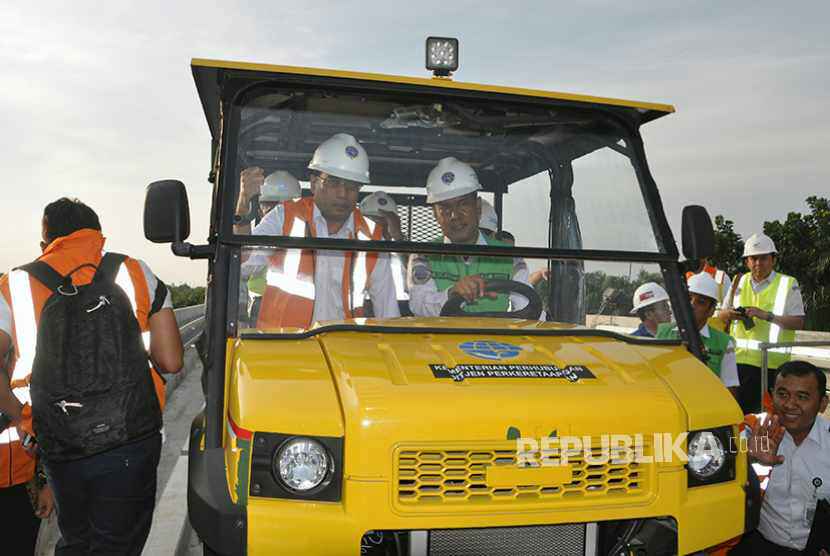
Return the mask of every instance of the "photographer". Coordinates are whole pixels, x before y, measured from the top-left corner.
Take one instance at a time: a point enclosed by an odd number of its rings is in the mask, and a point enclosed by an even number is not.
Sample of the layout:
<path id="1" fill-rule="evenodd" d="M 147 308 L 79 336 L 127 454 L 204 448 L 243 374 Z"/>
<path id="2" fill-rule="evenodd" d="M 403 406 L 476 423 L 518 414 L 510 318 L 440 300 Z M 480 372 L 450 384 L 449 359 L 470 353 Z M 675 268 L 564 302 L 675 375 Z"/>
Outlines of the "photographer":
<path id="1" fill-rule="evenodd" d="M 799 285 L 795 278 L 774 271 L 777 251 L 772 239 L 763 234 L 753 234 L 745 243 L 743 257 L 749 272 L 741 275 L 717 316 L 726 322 L 732 322 L 728 332 L 736 341 L 736 352 L 740 382 L 739 401 L 744 414 L 759 412 L 761 408 L 761 374 L 762 354 L 759 348 L 761 342 L 791 342 L 795 340 L 795 331 L 804 328 L 805 312 Z M 766 388 L 770 390 L 775 382 L 775 369 L 792 358 L 788 349 L 769 350 L 768 363 L 770 371 Z"/>

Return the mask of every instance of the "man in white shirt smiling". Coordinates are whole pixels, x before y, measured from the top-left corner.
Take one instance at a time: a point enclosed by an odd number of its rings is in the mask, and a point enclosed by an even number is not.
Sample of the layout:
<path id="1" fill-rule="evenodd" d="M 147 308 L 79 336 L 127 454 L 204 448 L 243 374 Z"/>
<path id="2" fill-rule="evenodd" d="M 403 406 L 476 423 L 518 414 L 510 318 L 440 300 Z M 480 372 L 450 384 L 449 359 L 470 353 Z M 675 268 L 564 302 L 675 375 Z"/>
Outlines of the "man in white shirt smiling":
<path id="1" fill-rule="evenodd" d="M 791 361 L 780 366 L 773 392 L 774 414 L 762 423 L 758 422 L 752 428 L 752 435 L 749 441 L 749 455 L 755 462 L 772 467 L 762 505 L 759 528 L 744 538 L 741 543 L 731 554 L 744 554 L 756 556 L 787 554 L 802 554 L 809 537 L 817 502 L 830 497 L 830 422 L 819 414 L 827 408 L 826 377 L 822 371 L 805 361 Z"/>

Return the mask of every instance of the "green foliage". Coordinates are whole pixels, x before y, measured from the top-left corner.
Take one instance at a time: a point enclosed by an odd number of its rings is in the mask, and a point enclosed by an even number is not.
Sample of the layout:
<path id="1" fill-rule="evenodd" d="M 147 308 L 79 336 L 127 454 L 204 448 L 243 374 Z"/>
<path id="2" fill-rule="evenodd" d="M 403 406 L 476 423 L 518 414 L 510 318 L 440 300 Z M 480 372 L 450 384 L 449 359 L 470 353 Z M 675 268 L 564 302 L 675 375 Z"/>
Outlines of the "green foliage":
<path id="1" fill-rule="evenodd" d="M 734 230 L 734 222 L 726 219 L 722 216 L 718 214 L 715 218 L 715 254 L 712 259 L 713 265 L 727 273 L 731 277 L 745 270 L 742 258 L 743 246 L 743 242 L 740 236 Z"/>
<path id="2" fill-rule="evenodd" d="M 585 277 L 586 310 L 588 314 L 598 314 L 602 308 L 602 314 L 609 315 L 629 315 L 632 308 L 632 300 L 635 289 L 644 282 L 656 282 L 663 285 L 663 279 L 661 273 L 651 273 L 642 268 L 637 276 L 630 279 L 626 276 L 614 275 L 609 275 L 602 271 L 586 272 Z M 549 285 L 548 280 L 541 280 L 535 287 L 547 308 L 547 297 Z"/>
<path id="3" fill-rule="evenodd" d="M 204 303 L 205 295 L 205 287 L 192 287 L 186 284 L 176 285 L 174 284 L 169 286 L 171 292 L 172 300 L 174 308 L 185 307 Z"/>
<path id="4" fill-rule="evenodd" d="M 830 200 L 812 195 L 806 199 L 810 212 L 806 214 L 790 212 L 784 222 L 774 221 L 764 223 L 764 232 L 773 239 L 779 252 L 776 268 L 782 272 L 793 276 L 798 280 L 802 290 L 807 316 L 807 328 L 815 330 L 830 330 Z"/>

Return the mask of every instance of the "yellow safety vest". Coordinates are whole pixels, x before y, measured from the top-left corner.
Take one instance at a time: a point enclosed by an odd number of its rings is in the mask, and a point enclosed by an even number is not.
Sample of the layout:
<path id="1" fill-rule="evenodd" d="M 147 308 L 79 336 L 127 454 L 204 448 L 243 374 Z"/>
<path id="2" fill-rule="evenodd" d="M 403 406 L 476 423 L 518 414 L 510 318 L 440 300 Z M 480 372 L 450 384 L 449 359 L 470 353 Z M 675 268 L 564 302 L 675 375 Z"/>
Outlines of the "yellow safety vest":
<path id="1" fill-rule="evenodd" d="M 761 342 L 775 343 L 780 342 L 791 342 L 795 340 L 795 331 L 784 329 L 777 325 L 763 320 L 754 319 L 755 326 L 748 332 L 740 320 L 732 321 L 731 334 L 736 339 L 736 357 L 738 363 L 760 367 L 762 363 L 762 355 L 759 347 Z M 747 273 L 741 276 L 739 284 L 740 294 L 732 306 L 755 307 L 765 311 L 770 311 L 779 316 L 784 314 L 787 296 L 795 281 L 793 277 L 778 273 L 769 285 L 758 293 L 754 292 L 751 286 L 751 274 Z M 768 368 L 775 369 L 791 359 L 791 348 L 777 348 L 768 351 Z"/>

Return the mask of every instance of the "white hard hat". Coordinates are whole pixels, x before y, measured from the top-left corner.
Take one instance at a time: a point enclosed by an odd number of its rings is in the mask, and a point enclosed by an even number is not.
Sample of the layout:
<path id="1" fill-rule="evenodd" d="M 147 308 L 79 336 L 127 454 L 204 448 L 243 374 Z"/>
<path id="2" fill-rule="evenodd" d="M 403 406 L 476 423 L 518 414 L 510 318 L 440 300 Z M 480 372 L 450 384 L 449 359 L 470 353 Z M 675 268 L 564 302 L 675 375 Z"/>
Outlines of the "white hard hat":
<path id="1" fill-rule="evenodd" d="M 431 204 L 463 196 L 482 189 L 476 174 L 471 166 L 452 157 L 447 157 L 439 161 L 438 165 L 429 173 L 426 184 L 427 194 L 426 203 Z"/>
<path id="2" fill-rule="evenodd" d="M 370 183 L 369 162 L 367 153 L 363 146 L 351 135 L 343 133 L 338 133 L 320 144 L 315 151 L 308 167 L 311 170 L 319 171 L 340 178 L 365 184 Z"/>
<path id="3" fill-rule="evenodd" d="M 772 239 L 763 233 L 757 233 L 750 236 L 746 241 L 744 246 L 743 257 L 770 254 L 776 254 L 777 250 Z"/>
<path id="4" fill-rule="evenodd" d="M 397 212 L 397 207 L 393 197 L 382 191 L 376 191 L 363 198 L 359 205 L 361 213 L 365 216 L 380 216 L 380 211 Z"/>
<path id="5" fill-rule="evenodd" d="M 479 224 L 479 228 L 494 232 L 498 231 L 498 218 L 495 210 L 491 204 L 485 199 L 481 199 L 481 214 Z"/>
<path id="6" fill-rule="evenodd" d="M 261 188 L 259 201 L 264 202 L 278 202 L 297 198 L 301 196 L 301 190 L 299 182 L 292 174 L 286 171 L 279 170 L 267 175 Z"/>
<path id="7" fill-rule="evenodd" d="M 715 301 L 715 303 L 719 302 L 719 288 L 717 283 L 711 275 L 706 272 L 700 272 L 702 273 L 695 274 L 688 278 L 687 283 L 689 292 L 698 294 L 709 298 Z"/>
<path id="8" fill-rule="evenodd" d="M 655 282 L 648 282 L 641 285 L 635 290 L 632 301 L 633 307 L 630 314 L 636 314 L 638 310 L 659 302 L 669 300 L 668 295 L 664 288 Z"/>

